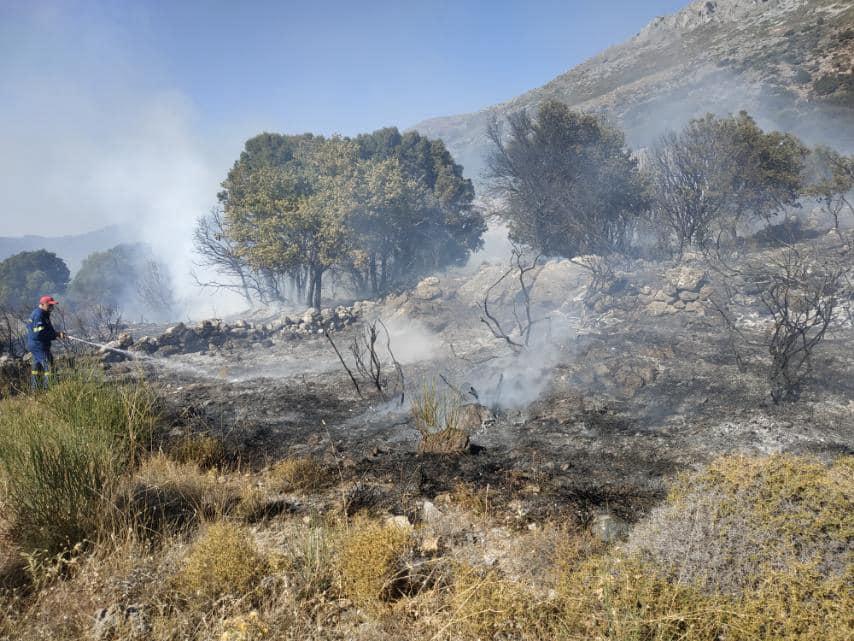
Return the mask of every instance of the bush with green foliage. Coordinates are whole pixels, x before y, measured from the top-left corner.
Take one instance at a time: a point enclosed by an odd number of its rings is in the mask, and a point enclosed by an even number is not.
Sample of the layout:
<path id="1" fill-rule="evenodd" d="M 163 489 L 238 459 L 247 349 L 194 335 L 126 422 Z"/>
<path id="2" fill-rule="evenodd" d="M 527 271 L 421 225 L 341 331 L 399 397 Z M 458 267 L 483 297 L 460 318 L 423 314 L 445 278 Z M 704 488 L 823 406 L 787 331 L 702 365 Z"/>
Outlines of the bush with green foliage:
<path id="1" fill-rule="evenodd" d="M 17 311 L 34 308 L 42 295 L 62 296 L 68 286 L 70 273 L 64 261 L 52 253 L 45 250 L 20 252 L 0 262 L 0 308 Z"/>
<path id="2" fill-rule="evenodd" d="M 123 473 L 134 466 L 143 447 L 148 446 L 156 421 L 155 401 L 151 391 L 142 384 L 125 386 L 106 383 L 92 374 L 66 374 L 63 380 L 42 394 L 0 401 L 0 474 L 3 480 L 2 516 L 9 525 L 11 539 L 23 552 L 50 556 L 60 553 L 84 541 L 96 539 L 115 518 L 112 503 Z"/>
<path id="3" fill-rule="evenodd" d="M 792 135 L 779 132 L 764 132 L 745 111 L 735 116 L 720 118 L 710 115 L 690 121 L 680 132 L 669 132 L 661 137 L 650 153 L 649 167 L 652 221 L 659 231 L 661 240 L 667 245 L 674 244 L 679 255 L 690 246 L 703 247 L 722 230 L 736 234 L 736 226 L 743 221 L 768 221 L 785 207 L 797 204 L 802 192 L 804 163 L 809 151 Z"/>
<path id="4" fill-rule="evenodd" d="M 626 145 L 623 133 L 591 115 L 571 111 L 565 104 L 550 99 L 539 106 L 535 119 L 524 111 L 508 117 L 506 135 L 498 121 L 492 122 L 488 133 L 493 146 L 488 163 L 492 191 L 502 203 L 497 212 L 509 226 L 512 239 L 549 255 L 572 257 L 583 254 L 607 254 L 625 249 L 647 205 L 644 185 L 637 162 Z"/>

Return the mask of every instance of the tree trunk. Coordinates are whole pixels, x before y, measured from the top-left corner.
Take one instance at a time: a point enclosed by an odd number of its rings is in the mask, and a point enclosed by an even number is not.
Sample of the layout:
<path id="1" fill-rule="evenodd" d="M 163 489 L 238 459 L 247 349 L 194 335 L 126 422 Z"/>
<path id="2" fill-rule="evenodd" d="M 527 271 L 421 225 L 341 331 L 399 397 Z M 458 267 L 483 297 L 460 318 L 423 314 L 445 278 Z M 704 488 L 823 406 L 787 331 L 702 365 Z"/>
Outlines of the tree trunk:
<path id="1" fill-rule="evenodd" d="M 323 268 L 318 268 L 314 277 L 314 293 L 313 306 L 319 311 L 321 307 L 321 290 L 322 282 Z"/>
<path id="2" fill-rule="evenodd" d="M 314 292 L 316 284 L 316 277 L 313 268 L 310 274 L 307 290 L 306 303 L 307 306 L 312 307 L 314 306 Z"/>
<path id="3" fill-rule="evenodd" d="M 375 297 L 378 293 L 377 265 L 376 258 L 376 254 L 372 253 L 370 259 L 369 265 L 371 288 L 371 292 Z"/>

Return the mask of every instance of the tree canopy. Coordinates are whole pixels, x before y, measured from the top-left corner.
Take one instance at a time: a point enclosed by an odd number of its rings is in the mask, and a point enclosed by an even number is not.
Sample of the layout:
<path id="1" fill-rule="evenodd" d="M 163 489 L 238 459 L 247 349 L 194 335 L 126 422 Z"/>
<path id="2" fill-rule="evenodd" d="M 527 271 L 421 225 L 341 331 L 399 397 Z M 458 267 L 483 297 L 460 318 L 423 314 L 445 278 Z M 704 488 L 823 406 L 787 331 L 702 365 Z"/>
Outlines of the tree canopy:
<path id="1" fill-rule="evenodd" d="M 78 307 L 96 305 L 136 314 L 147 314 L 156 317 L 167 317 L 174 303 L 171 283 L 166 268 L 155 259 L 147 246 L 140 244 L 121 244 L 105 251 L 92 253 L 85 259 L 69 285 L 68 294 L 71 304 Z"/>
<path id="2" fill-rule="evenodd" d="M 42 295 L 60 296 L 64 293 L 68 284 L 70 273 L 64 261 L 53 253 L 43 250 L 20 252 L 0 262 L 0 306 L 14 309 L 35 306 Z"/>
<path id="3" fill-rule="evenodd" d="M 547 101 L 540 106 L 535 117 L 523 112 L 512 115 L 505 122 L 493 121 L 488 132 L 493 148 L 487 160 L 492 191 L 498 198 L 498 213 L 509 226 L 512 239 L 550 255 L 571 256 L 593 253 L 609 253 L 623 249 L 646 206 L 644 186 L 637 168 L 637 163 L 626 146 L 622 132 L 605 124 L 594 116 L 571 111 L 566 105 L 557 101 Z"/>
<path id="4" fill-rule="evenodd" d="M 223 210 L 201 220 L 196 232 L 196 247 L 206 264 L 222 271 L 233 283 L 219 285 L 239 289 L 248 299 L 257 294 L 262 300 L 285 300 L 291 291 L 304 297 L 307 303 L 319 308 L 324 275 L 328 272 L 347 278 L 357 291 L 380 295 L 431 270 L 464 262 L 470 251 L 478 249 L 486 223 L 473 207 L 474 189 L 440 141 L 429 140 L 413 132 L 402 134 L 396 129 L 384 129 L 354 138 L 263 134 L 251 139 L 228 174 L 219 197 Z"/>
<path id="5" fill-rule="evenodd" d="M 720 118 L 710 114 L 703 118 L 691 120 L 680 132 L 669 132 L 660 138 L 650 154 L 650 171 L 653 220 L 661 231 L 674 239 L 680 253 L 687 246 L 704 246 L 714 231 L 728 228 L 732 230 L 742 221 L 761 220 L 767 221 L 784 208 L 796 205 L 802 193 L 804 164 L 809 151 L 795 136 L 777 131 L 765 133 L 745 111 L 735 116 Z"/>

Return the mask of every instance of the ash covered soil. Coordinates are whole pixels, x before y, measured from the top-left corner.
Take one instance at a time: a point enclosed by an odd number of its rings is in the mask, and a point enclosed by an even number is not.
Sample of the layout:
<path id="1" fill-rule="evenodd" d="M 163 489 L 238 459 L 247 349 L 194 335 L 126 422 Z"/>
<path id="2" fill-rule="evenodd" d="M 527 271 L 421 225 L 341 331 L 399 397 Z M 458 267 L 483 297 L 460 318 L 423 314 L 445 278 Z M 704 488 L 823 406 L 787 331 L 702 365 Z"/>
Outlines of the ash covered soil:
<path id="1" fill-rule="evenodd" d="M 151 339 L 145 360 L 111 364 L 115 376 L 143 374 L 162 391 L 172 439 L 201 430 L 224 439 L 235 465 L 257 471 L 286 456 L 313 456 L 325 461 L 343 481 L 382 484 L 402 496 L 429 500 L 463 482 L 490 489 L 496 502 L 516 505 L 533 519 L 570 515 L 582 522 L 605 510 L 633 522 L 663 497 L 668 480 L 681 471 L 697 468 L 721 454 L 789 452 L 829 458 L 852 451 L 854 432 L 854 330 L 849 319 L 838 322 L 814 354 L 812 373 L 798 402 L 774 405 L 768 394 L 767 355 L 757 352 L 738 366 L 730 337 L 714 307 L 716 277 L 698 255 L 678 263 L 633 261 L 618 274 L 619 287 L 591 297 L 589 271 L 570 261 L 551 261 L 537 269 L 531 291 L 534 315 L 541 320 L 530 350 L 516 356 L 481 323 L 483 296 L 507 266 L 484 264 L 476 273 L 443 275 L 426 279 L 413 289 L 378 302 L 331 310 L 238 324 L 239 331 L 217 322 L 171 331 L 172 339 Z M 344 357 L 350 361 L 349 345 L 375 317 L 383 319 L 405 378 L 405 397 L 389 392 L 384 399 L 364 381 L 358 395 L 321 328 L 325 326 Z M 426 386 L 475 409 L 466 427 L 471 442 L 465 453 L 420 454 L 420 438 L 409 404 Z M 491 293 L 491 308 L 508 328 L 520 293 L 510 278 Z M 749 300 L 742 326 L 761 337 L 765 318 Z M 829 250 L 845 254 L 852 240 L 847 245 L 827 239 Z M 181 345 L 196 344 L 187 354 Z M 208 339 L 219 334 L 236 338 Z"/>

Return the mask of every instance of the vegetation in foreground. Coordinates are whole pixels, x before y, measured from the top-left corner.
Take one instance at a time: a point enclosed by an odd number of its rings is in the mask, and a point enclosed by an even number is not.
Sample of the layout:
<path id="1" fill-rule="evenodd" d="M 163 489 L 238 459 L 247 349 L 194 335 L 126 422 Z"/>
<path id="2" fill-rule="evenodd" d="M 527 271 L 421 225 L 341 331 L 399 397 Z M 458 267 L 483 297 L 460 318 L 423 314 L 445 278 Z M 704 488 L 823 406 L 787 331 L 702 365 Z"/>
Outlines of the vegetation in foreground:
<path id="1" fill-rule="evenodd" d="M 676 479 L 666 502 L 636 526 L 626 542 L 602 544 L 583 529 L 564 523 L 544 523 L 525 529 L 508 528 L 495 509 L 468 501 L 479 492 L 469 489 L 438 497 L 421 518 L 392 517 L 377 510 L 354 511 L 342 501 L 349 493 L 320 462 L 309 459 L 286 460 L 256 475 L 212 466 L 210 443 L 176 449 L 177 461 L 152 450 L 145 438 L 157 424 L 153 396 L 148 388 L 107 384 L 94 378 L 68 380 L 42 396 L 7 399 L 0 408 L 3 538 L 1 639 L 325 639 L 547 639 L 670 640 L 849 639 L 854 629 L 850 541 L 854 535 L 854 457 L 842 456 L 830 465 L 790 455 L 720 457 L 704 470 Z M 265 512 L 283 493 L 315 509 Z M 497 530 L 507 534 L 504 550 L 483 547 Z"/>

